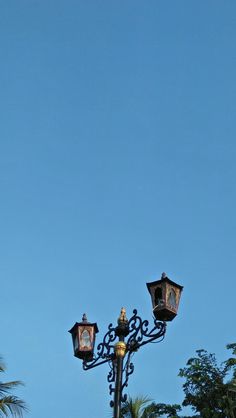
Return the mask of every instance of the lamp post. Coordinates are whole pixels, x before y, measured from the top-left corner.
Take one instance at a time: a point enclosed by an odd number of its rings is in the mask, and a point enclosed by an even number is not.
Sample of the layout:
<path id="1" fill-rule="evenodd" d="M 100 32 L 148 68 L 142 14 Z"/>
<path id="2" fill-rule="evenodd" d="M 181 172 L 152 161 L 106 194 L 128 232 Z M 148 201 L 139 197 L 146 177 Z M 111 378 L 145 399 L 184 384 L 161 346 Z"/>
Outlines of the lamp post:
<path id="1" fill-rule="evenodd" d="M 105 363 L 109 363 L 110 369 L 107 378 L 109 385 L 109 391 L 113 398 L 110 404 L 114 409 L 113 418 L 120 418 L 121 403 L 126 401 L 127 395 L 123 395 L 124 388 L 128 386 L 129 376 L 134 372 L 134 366 L 131 360 L 132 356 L 140 347 L 156 340 L 163 341 L 166 331 L 166 321 L 171 321 L 177 314 L 180 297 L 183 287 L 170 280 L 164 272 L 159 280 L 151 283 L 147 283 L 147 287 L 150 293 L 152 301 L 154 318 L 154 326 L 149 330 L 149 321 L 141 319 L 136 310 L 133 310 L 133 316 L 128 320 L 126 316 L 125 308 L 122 308 L 117 323 L 117 327 L 110 324 L 102 342 L 98 343 L 96 355 L 94 352 L 95 340 L 95 336 L 98 331 L 97 323 L 89 323 L 85 314 L 83 315 L 82 322 L 76 323 L 69 331 L 72 335 L 74 355 L 82 360 L 83 369 L 88 370 Z"/>

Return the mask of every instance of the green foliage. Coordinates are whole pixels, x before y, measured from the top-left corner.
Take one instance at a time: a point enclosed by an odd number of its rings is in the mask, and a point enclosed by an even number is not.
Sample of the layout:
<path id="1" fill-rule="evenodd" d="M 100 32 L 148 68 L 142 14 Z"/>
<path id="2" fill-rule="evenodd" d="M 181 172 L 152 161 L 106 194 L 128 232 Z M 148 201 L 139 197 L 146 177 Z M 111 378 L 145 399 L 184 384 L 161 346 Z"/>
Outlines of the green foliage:
<path id="1" fill-rule="evenodd" d="M 202 418 L 236 418 L 236 357 L 231 357 L 219 365 L 214 354 L 210 353 L 202 349 L 196 351 L 196 356 L 191 358 L 187 362 L 186 367 L 180 369 L 179 376 L 185 379 L 183 389 L 185 397 L 183 401 L 182 406 L 152 402 L 146 397 L 140 397 L 133 400 L 131 398 L 123 405 L 121 418 Z M 179 414 L 184 412 L 183 407 L 191 407 L 194 414 L 192 417 L 180 415 Z M 227 349 L 232 351 L 233 356 L 236 356 L 236 343 L 227 345 Z"/>
<path id="2" fill-rule="evenodd" d="M 23 411 L 27 409 L 25 404 L 22 400 L 17 397 L 10 394 L 8 393 L 16 387 L 23 384 L 19 381 L 13 381 L 11 382 L 0 382 L 0 418 L 7 417 L 11 416 L 21 418 L 23 413 Z M 5 366 L 1 358 L 0 361 L 0 373 L 5 371 Z"/>
<path id="3" fill-rule="evenodd" d="M 160 404 L 156 404 L 156 412 L 159 414 L 156 416 L 160 417 L 163 416 L 163 415 L 168 417 L 169 418 L 179 418 L 178 412 L 182 411 L 181 410 L 181 406 L 176 404 L 174 405 L 163 404 L 159 403 Z"/>
<path id="4" fill-rule="evenodd" d="M 236 359 L 231 357 L 220 365 L 218 365 L 214 354 L 209 353 L 205 350 L 196 350 L 197 356 L 189 359 L 185 368 L 180 369 L 179 376 L 185 378 L 185 382 L 183 388 L 185 394 L 185 398 L 183 402 L 183 406 L 191 406 L 193 412 L 200 414 L 200 418 L 236 418 L 236 401 L 235 397 L 236 393 L 235 389 Z M 236 348 L 236 344 L 231 344 L 226 347 L 232 350 L 234 355 Z M 229 381 L 225 381 L 228 377 Z"/>

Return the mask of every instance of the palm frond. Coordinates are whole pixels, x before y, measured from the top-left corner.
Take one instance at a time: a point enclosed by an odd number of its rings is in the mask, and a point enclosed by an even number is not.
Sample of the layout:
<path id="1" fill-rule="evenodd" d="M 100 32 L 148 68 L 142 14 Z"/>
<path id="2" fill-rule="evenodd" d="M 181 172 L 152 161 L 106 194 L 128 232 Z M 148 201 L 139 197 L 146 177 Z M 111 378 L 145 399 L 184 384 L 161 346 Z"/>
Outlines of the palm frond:
<path id="1" fill-rule="evenodd" d="M 27 411 L 27 408 L 25 403 L 17 397 L 13 396 L 5 396 L 4 398 L 0 399 L 0 417 L 7 417 L 11 416 L 21 418 L 23 415 L 23 411 Z"/>
<path id="2" fill-rule="evenodd" d="M 133 399 L 131 397 L 124 403 L 123 403 L 121 411 L 121 416 L 125 418 L 141 418 L 143 410 L 144 410 L 147 404 L 151 402 L 151 400 L 146 396 L 140 396 Z"/>
<path id="3" fill-rule="evenodd" d="M 2 357 L 0 357 L 0 372 L 4 372 L 6 368 L 4 363 Z"/>
<path id="4" fill-rule="evenodd" d="M 10 382 L 0 382 L 0 396 L 2 396 L 7 393 L 11 390 L 18 386 L 23 385 L 24 385 L 23 382 L 19 381 L 12 381 Z"/>
<path id="5" fill-rule="evenodd" d="M 16 381 L 4 382 L 0 382 L 0 418 L 5 418 L 10 416 L 16 418 L 22 418 L 23 414 L 23 411 L 27 411 L 26 403 L 16 396 L 11 395 L 9 392 L 13 389 L 14 389 L 18 386 L 23 384 L 21 381 L 17 380 Z M 4 363 L 1 357 L 0 358 L 0 372 L 5 372 L 6 368 Z"/>

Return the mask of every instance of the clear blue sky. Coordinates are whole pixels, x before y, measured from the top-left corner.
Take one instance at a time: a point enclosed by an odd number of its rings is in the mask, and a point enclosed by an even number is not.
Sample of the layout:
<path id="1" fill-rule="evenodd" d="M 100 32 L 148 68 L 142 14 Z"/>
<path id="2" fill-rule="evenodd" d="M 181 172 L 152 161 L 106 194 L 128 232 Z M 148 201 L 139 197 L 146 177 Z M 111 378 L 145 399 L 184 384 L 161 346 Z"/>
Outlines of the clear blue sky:
<path id="1" fill-rule="evenodd" d="M 226 358 L 225 345 L 235 341 L 235 253 L 236 231 L 235 205 L 236 109 L 236 0 L 173 1 L 41 0 L 2 0 L 0 4 L 0 195 L 1 353 L 8 365 L 7 379 L 22 379 L 27 386 L 18 392 L 27 402 L 30 409 L 29 418 L 79 418 L 108 417 L 110 413 L 106 366 L 87 372 L 82 371 L 81 363 L 73 357 L 71 339 L 67 331 L 86 312 L 89 320 L 97 322 L 100 330 L 98 342 L 111 321 L 115 323 L 121 307 L 126 306 L 128 317 L 136 307 L 143 318 L 151 319 L 151 305 L 145 283 L 159 278 L 164 270 L 172 280 L 185 286 L 178 317 L 169 325 L 166 340 L 159 345 L 147 345 L 134 356 L 135 372 L 131 377 L 128 391 L 131 395 L 146 394 L 159 402 L 182 402 L 181 379 L 177 377 L 178 371 L 197 348 L 205 348 L 216 353 L 221 361 Z"/>

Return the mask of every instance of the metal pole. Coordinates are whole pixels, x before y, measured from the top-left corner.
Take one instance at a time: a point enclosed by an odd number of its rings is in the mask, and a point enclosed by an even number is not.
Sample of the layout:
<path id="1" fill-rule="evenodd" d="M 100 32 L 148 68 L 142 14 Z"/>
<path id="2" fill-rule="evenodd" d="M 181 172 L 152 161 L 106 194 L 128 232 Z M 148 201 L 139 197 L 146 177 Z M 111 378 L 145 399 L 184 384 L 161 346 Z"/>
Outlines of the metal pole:
<path id="1" fill-rule="evenodd" d="M 122 379 L 123 363 L 123 358 L 119 356 L 117 359 L 116 372 L 115 390 L 114 395 L 114 418 L 120 418 L 121 400 Z"/>
<path id="2" fill-rule="evenodd" d="M 116 366 L 115 388 L 114 397 L 114 418 L 120 418 L 121 405 L 122 397 L 122 388 L 123 366 L 123 360 L 125 355 L 126 349 L 126 345 L 124 341 L 124 337 L 120 335 L 119 339 L 119 343 L 118 341 L 115 346 Z"/>

